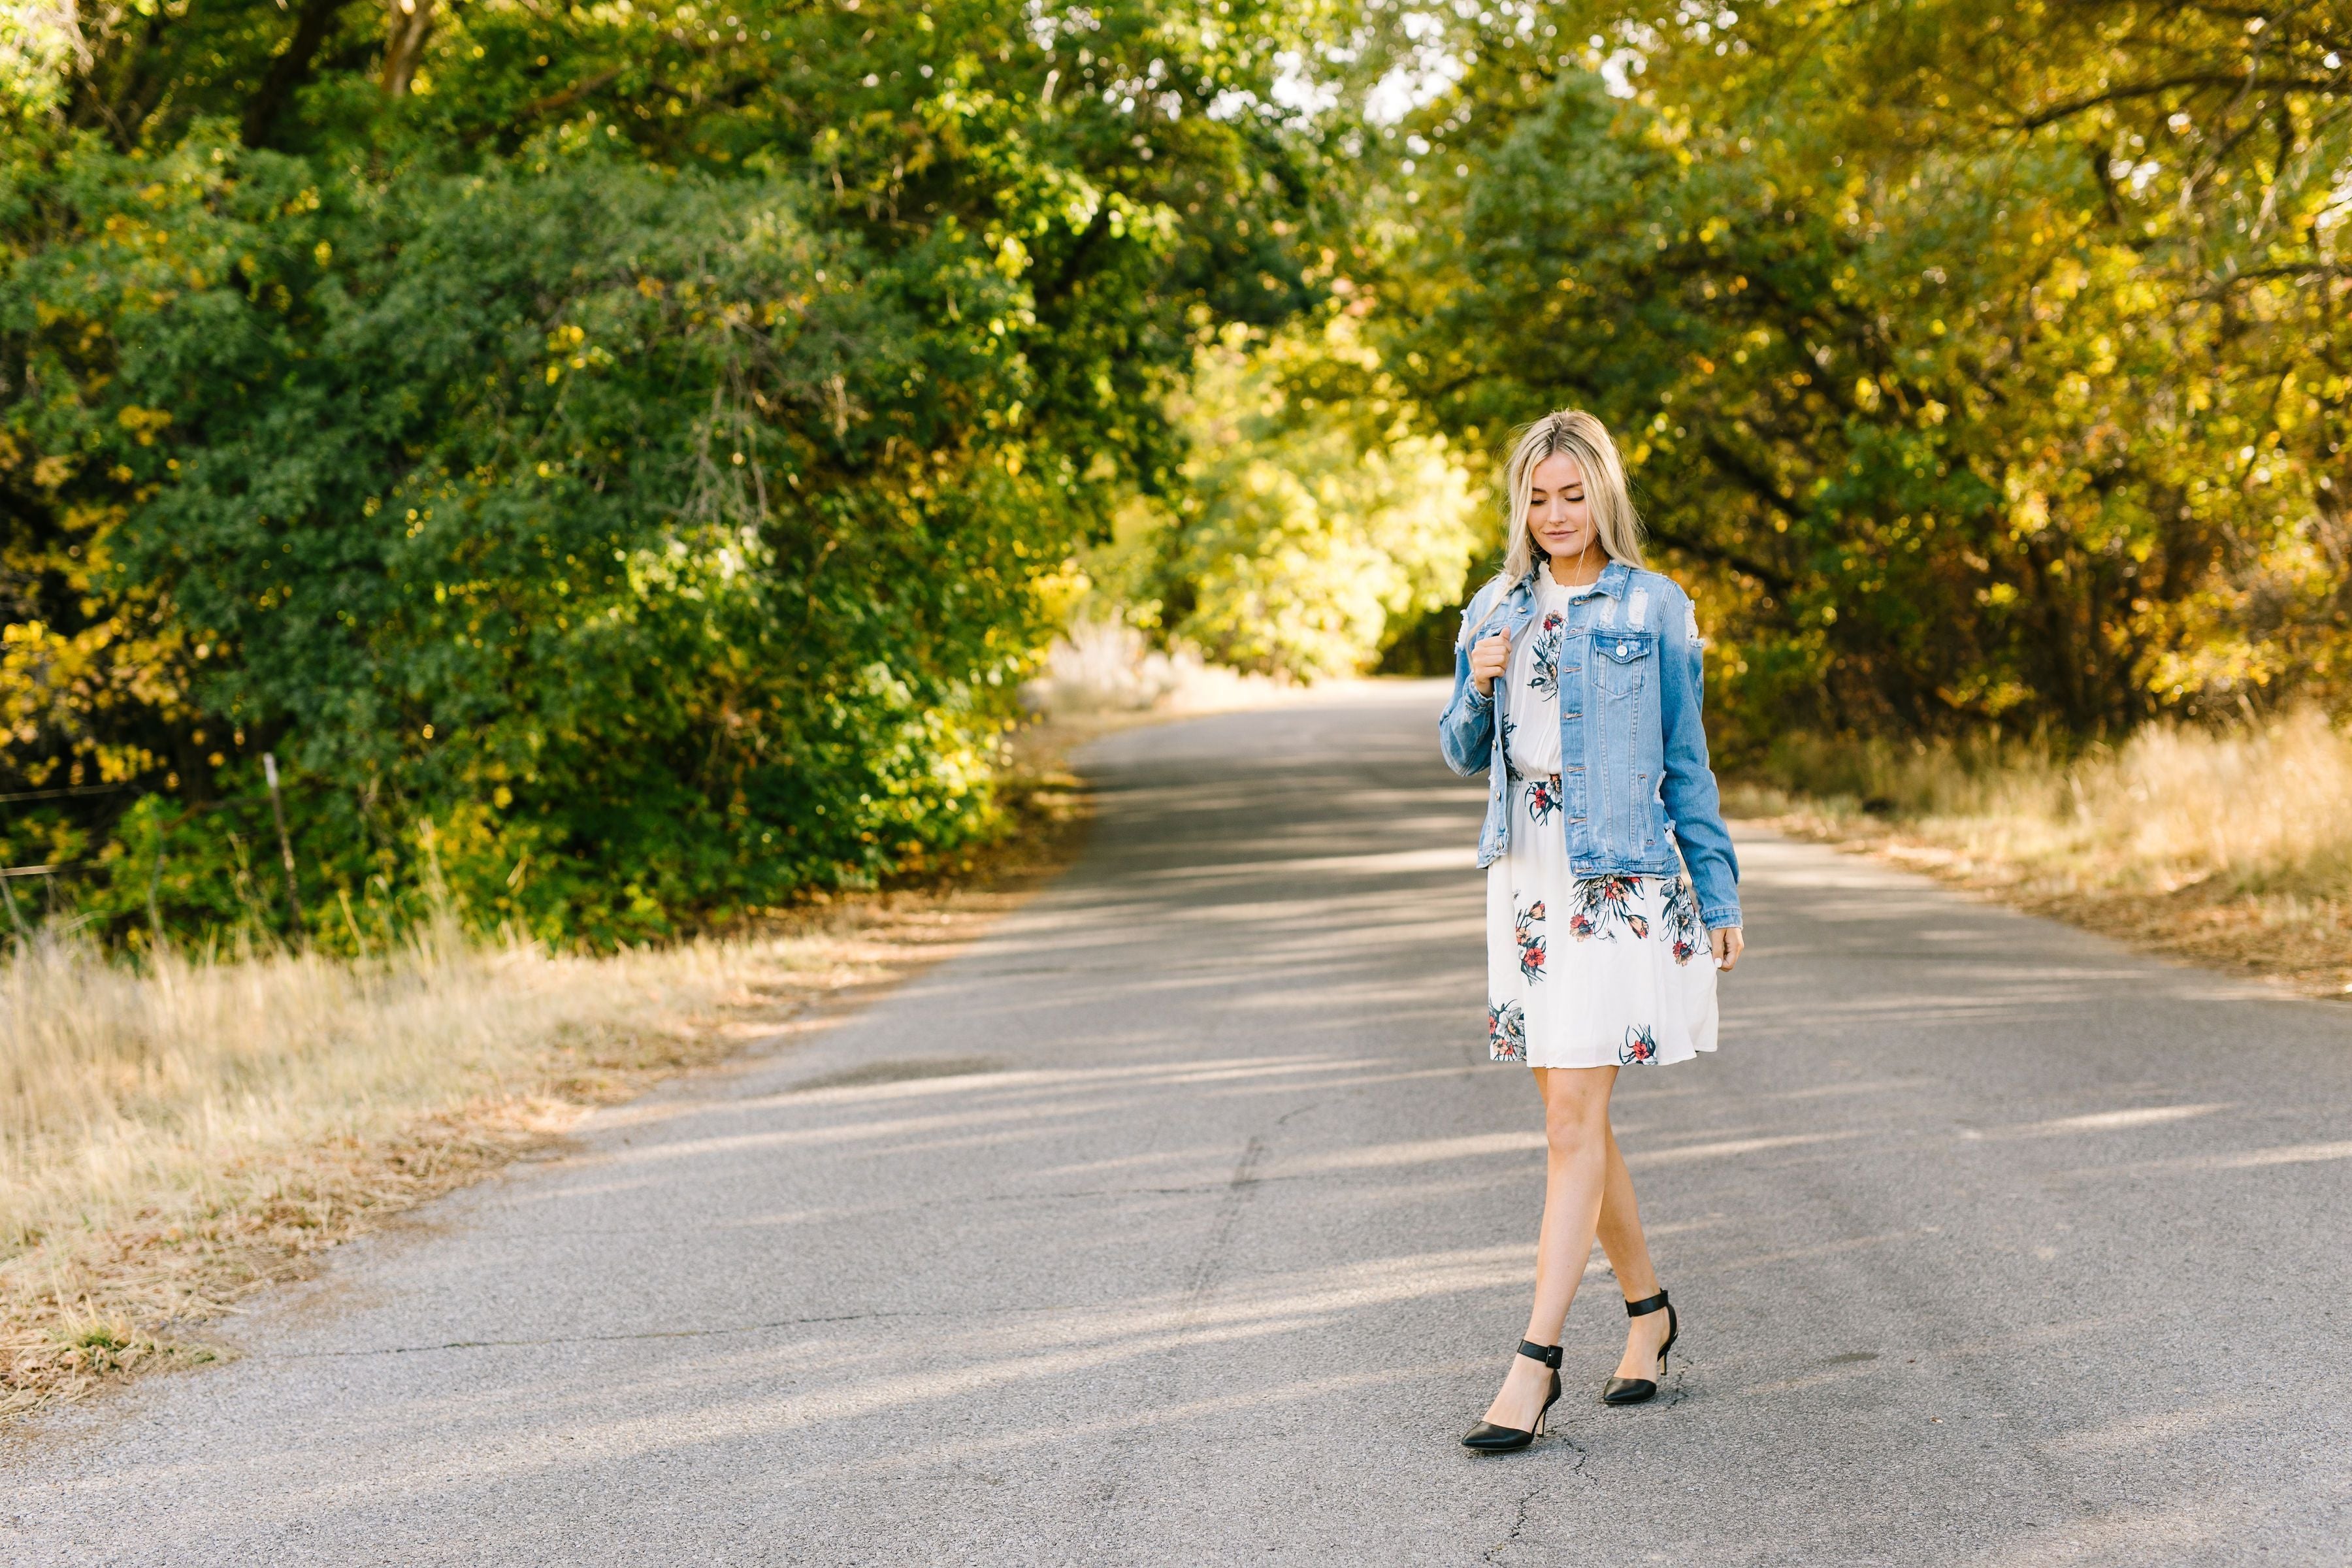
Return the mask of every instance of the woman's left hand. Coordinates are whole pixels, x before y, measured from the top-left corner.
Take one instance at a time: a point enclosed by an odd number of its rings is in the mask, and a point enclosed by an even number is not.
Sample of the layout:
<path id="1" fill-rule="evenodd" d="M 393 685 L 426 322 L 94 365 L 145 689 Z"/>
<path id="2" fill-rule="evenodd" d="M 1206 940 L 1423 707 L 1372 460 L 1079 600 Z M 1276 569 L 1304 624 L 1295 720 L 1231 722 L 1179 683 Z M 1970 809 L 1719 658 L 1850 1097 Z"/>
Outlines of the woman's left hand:
<path id="1" fill-rule="evenodd" d="M 1723 972 L 1729 972 L 1735 967 L 1744 948 L 1744 940 L 1740 927 L 1724 927 L 1712 930 L 1709 934 L 1712 952 L 1717 968 Z"/>

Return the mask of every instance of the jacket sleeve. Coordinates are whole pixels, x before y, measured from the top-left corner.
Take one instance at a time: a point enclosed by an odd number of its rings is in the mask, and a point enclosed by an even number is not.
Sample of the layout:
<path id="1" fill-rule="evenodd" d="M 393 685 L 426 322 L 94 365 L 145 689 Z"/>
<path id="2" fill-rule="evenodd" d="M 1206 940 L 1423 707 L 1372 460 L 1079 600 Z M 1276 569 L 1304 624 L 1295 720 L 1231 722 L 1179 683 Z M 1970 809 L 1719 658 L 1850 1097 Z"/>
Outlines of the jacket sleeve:
<path id="1" fill-rule="evenodd" d="M 1492 695 L 1477 691 L 1470 678 L 1466 634 L 1479 605 L 1475 596 L 1465 611 L 1462 627 L 1458 630 L 1454 647 L 1454 676 L 1451 698 L 1438 722 L 1441 751 L 1449 768 L 1459 776 L 1471 777 L 1488 771 L 1491 764 L 1494 715 Z"/>
<path id="2" fill-rule="evenodd" d="M 1703 923 L 1710 930 L 1742 924 L 1738 891 L 1738 868 L 1732 842 L 1721 815 L 1718 786 L 1710 766 L 1702 715 L 1703 648 L 1691 600 L 1677 588 L 1660 631 L 1664 742 L 1663 800 L 1691 876 Z"/>

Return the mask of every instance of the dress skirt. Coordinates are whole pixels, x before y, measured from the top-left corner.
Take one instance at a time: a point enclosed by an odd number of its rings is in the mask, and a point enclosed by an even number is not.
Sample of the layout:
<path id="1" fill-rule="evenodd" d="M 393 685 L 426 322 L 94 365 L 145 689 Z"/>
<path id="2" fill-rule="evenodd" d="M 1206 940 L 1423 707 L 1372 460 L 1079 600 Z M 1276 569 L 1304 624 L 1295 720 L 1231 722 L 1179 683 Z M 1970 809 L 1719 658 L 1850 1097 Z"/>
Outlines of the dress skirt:
<path id="1" fill-rule="evenodd" d="M 1510 848 L 1488 868 L 1487 931 L 1490 1058 L 1544 1068 L 1666 1065 L 1717 1048 L 1717 972 L 1687 875 L 1574 878 L 1570 868 L 1557 775 L 1510 779 Z"/>

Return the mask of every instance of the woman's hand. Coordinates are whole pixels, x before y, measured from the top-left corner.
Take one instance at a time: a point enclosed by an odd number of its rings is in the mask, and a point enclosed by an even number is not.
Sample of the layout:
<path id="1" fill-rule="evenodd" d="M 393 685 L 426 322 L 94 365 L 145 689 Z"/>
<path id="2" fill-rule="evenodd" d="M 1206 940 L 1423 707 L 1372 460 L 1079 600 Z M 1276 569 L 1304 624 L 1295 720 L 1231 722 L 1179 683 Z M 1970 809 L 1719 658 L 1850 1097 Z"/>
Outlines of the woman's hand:
<path id="1" fill-rule="evenodd" d="M 1471 677 L 1481 695 L 1490 694 L 1492 681 L 1505 673 L 1508 663 L 1510 646 L 1509 634 L 1506 631 L 1496 631 L 1475 644 L 1471 650 L 1469 666 Z"/>
<path id="2" fill-rule="evenodd" d="M 1713 930 L 1709 934 L 1712 952 L 1717 969 L 1728 973 L 1735 967 L 1744 948 L 1744 939 L 1739 927 L 1725 927 Z"/>

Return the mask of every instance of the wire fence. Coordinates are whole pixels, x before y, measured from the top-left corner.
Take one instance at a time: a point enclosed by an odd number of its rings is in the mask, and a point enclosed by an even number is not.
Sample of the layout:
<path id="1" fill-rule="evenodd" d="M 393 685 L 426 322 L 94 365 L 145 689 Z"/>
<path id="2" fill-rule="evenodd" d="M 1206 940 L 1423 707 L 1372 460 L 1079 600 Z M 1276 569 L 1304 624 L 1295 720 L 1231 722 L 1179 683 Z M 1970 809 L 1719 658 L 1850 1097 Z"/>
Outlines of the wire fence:
<path id="1" fill-rule="evenodd" d="M 0 868 L 0 901 L 19 944 L 32 941 L 34 931 L 16 891 L 16 883 L 37 879 L 49 883 L 110 872 L 120 875 L 125 865 L 92 856 L 75 859 Z M 228 798 L 188 804 L 175 818 L 159 826 L 156 847 L 148 868 L 147 903 L 150 924 L 159 943 L 164 937 L 159 894 L 165 860 L 162 837 L 202 816 L 225 812 L 236 814 L 240 825 L 257 828 L 264 815 L 263 802 L 249 798 Z M 287 818 L 280 773 L 273 754 L 263 753 L 268 787 L 267 818 L 275 828 L 284 876 L 288 912 L 293 931 L 302 930 L 302 909 L 293 843 Z M 94 785 L 76 785 L 0 793 L 0 806 L 120 793 L 141 788 L 134 781 Z M 48 922 L 46 910 L 37 912 L 43 925 Z"/>

